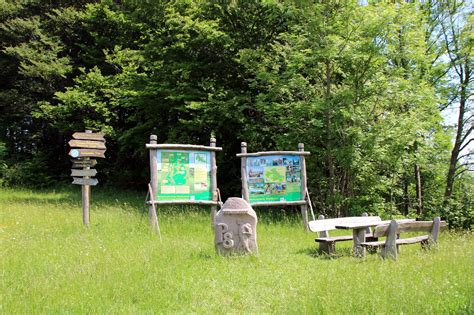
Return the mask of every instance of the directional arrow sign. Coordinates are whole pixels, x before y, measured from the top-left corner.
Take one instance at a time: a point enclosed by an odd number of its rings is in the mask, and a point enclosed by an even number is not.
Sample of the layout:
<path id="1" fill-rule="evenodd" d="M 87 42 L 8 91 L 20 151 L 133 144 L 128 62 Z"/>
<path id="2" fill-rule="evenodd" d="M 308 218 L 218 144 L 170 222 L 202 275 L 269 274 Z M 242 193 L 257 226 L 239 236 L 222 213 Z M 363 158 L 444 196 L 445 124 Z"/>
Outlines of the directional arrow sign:
<path id="1" fill-rule="evenodd" d="M 90 167 L 95 167 L 93 166 L 97 165 L 97 161 L 94 159 L 90 159 L 92 160 L 71 160 L 73 163 L 72 168 L 79 168 Z"/>
<path id="2" fill-rule="evenodd" d="M 77 132 L 72 135 L 72 136 L 74 139 L 87 140 L 92 140 L 105 142 L 104 135 L 103 133 L 89 133 Z"/>
<path id="3" fill-rule="evenodd" d="M 101 141 L 83 140 L 70 140 L 68 143 L 70 147 L 75 148 L 83 148 L 102 149 L 106 149 L 105 143 Z"/>
<path id="4" fill-rule="evenodd" d="M 97 149 L 72 149 L 71 151 L 70 149 L 69 155 L 74 158 L 83 157 L 90 157 L 105 158 L 105 150 Z"/>
<path id="5" fill-rule="evenodd" d="M 92 178 L 88 179 L 77 177 L 73 177 L 73 181 L 72 184 L 85 185 L 87 185 L 94 186 L 98 184 L 98 180 L 96 178 Z"/>
<path id="6" fill-rule="evenodd" d="M 71 172 L 71 176 L 79 176 L 86 177 L 84 176 L 90 177 L 94 176 L 97 174 L 97 170 L 93 169 L 86 169 L 82 170 L 78 169 L 72 169 Z"/>

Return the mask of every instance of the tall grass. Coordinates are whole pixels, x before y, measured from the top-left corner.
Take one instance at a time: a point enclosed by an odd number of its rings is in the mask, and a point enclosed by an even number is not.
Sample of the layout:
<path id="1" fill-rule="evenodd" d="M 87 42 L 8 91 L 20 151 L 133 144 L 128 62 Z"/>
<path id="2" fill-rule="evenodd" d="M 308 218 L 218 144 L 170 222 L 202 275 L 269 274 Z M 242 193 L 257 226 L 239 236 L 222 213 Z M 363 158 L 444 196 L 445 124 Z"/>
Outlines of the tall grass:
<path id="1" fill-rule="evenodd" d="M 473 311 L 474 281 L 473 269 L 474 239 L 471 233 L 458 234 L 443 232 L 437 249 L 430 251 L 421 251 L 418 245 L 403 247 L 397 261 L 383 261 L 376 255 L 370 255 L 365 259 L 357 259 L 350 256 L 351 242 L 337 245 L 338 256 L 331 258 L 317 254 L 313 233 L 304 232 L 296 215 L 287 217 L 281 215 L 276 219 L 261 212 L 262 219 L 258 226 L 259 256 L 250 256 L 223 258 L 215 255 L 208 209 L 171 207 L 160 209 L 159 217 L 163 238 L 161 244 L 156 236 L 149 233 L 147 215 L 143 213 L 143 196 L 135 193 L 100 189 L 93 189 L 90 229 L 83 228 L 81 220 L 80 191 L 74 188 L 65 190 L 36 192 L 16 189 L 1 189 L 0 194 L 1 287 L 0 312 L 5 314 L 18 313 L 150 313 L 158 312 L 185 313 L 240 313 L 408 313 L 412 314 L 453 313 L 469 313 Z"/>

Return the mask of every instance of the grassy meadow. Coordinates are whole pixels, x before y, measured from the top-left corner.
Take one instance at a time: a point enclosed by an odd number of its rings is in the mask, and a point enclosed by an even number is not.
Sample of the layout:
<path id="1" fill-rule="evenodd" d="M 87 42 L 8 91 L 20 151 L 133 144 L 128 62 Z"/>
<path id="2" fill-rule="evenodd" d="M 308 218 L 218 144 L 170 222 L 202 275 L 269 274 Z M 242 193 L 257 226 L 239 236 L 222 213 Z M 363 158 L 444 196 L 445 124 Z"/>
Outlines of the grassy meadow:
<path id="1" fill-rule="evenodd" d="M 383 261 L 375 254 L 363 259 L 352 258 L 350 252 L 351 242 L 339 243 L 337 247 L 338 256 L 331 258 L 317 253 L 314 234 L 303 231 L 297 216 L 286 216 L 277 209 L 268 210 L 256 209 L 259 216 L 258 235 L 259 255 L 225 258 L 215 255 L 208 208 L 172 207 L 160 209 L 159 216 L 163 239 L 161 244 L 156 236 L 148 232 L 148 218 L 144 210 L 144 194 L 109 190 L 100 187 L 92 189 L 91 224 L 89 230 L 82 226 L 80 188 L 74 187 L 55 191 L 35 191 L 4 188 L 0 190 L 0 213 L 1 281 L 0 314 L 59 313 L 310 313 L 397 313 L 420 314 L 447 313 L 472 313 L 474 309 L 474 236 L 470 233 L 442 232 L 438 248 L 431 251 L 421 251 L 419 245 L 404 246 L 397 261 Z"/>

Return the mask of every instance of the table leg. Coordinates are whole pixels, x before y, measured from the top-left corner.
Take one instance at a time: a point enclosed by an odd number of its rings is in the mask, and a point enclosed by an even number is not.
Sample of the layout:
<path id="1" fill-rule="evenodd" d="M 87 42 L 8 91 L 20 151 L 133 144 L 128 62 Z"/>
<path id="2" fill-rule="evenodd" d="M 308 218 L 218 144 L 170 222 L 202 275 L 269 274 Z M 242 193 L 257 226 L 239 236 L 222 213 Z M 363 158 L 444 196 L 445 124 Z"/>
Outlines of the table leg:
<path id="1" fill-rule="evenodd" d="M 364 247 L 360 245 L 361 243 L 365 242 L 366 238 L 365 228 L 361 228 L 363 229 L 353 229 L 353 243 L 354 241 L 353 248 L 354 256 L 359 257 L 364 257 L 365 255 L 365 247 Z"/>

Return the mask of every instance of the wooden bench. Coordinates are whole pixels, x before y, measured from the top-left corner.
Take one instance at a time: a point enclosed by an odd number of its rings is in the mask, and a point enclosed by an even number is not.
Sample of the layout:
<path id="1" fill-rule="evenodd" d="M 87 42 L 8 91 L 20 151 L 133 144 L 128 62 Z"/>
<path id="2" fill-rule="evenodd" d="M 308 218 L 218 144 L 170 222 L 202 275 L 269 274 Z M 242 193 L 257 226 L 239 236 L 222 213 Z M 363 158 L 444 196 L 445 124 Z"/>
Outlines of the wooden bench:
<path id="1" fill-rule="evenodd" d="M 380 225 L 375 227 L 373 235 L 375 238 L 382 237 L 386 237 L 386 241 L 367 241 L 361 244 L 361 246 L 375 248 L 382 248 L 381 255 L 383 259 L 387 258 L 396 259 L 398 252 L 398 246 L 411 244 L 420 243 L 423 248 L 427 248 L 437 243 L 439 232 L 446 228 L 446 221 L 441 221 L 439 217 L 437 217 L 432 221 L 396 222 L 398 221 L 393 220 L 387 225 Z M 399 238 L 401 233 L 405 233 L 408 232 L 429 232 L 429 234 L 407 238 Z"/>
<path id="2" fill-rule="evenodd" d="M 319 236 L 314 240 L 319 243 L 319 250 L 328 254 L 335 254 L 335 243 L 343 241 L 353 241 L 353 235 L 337 236 L 333 237 L 329 236 L 329 230 L 336 230 L 336 225 L 350 224 L 355 223 L 375 223 L 374 226 L 379 222 L 381 222 L 381 218 L 377 216 L 368 216 L 366 212 L 360 217 L 349 217 L 329 219 L 325 219 L 323 215 L 319 215 L 318 220 L 310 221 L 308 224 L 310 231 L 315 232 L 319 232 Z M 372 237 L 372 235 L 370 228 L 366 228 L 366 239 L 371 240 L 377 240 Z"/>

